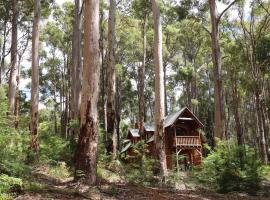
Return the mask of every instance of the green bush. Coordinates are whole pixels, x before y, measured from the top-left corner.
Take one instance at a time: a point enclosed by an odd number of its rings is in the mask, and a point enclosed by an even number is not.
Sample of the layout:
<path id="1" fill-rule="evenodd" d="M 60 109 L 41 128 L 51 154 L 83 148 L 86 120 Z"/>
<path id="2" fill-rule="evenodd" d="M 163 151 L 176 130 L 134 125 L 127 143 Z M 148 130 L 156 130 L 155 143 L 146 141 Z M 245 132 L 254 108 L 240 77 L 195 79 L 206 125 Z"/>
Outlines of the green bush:
<path id="1" fill-rule="evenodd" d="M 195 177 L 202 183 L 215 190 L 222 193 L 225 193 L 233 191 L 245 191 L 249 193 L 253 194 L 259 189 L 262 176 L 261 170 L 263 165 L 260 160 L 256 155 L 254 149 L 247 146 L 243 147 L 239 147 L 231 141 L 220 141 L 214 149 L 210 150 L 210 154 L 204 159 L 202 165 L 195 170 L 194 173 Z"/>
<path id="2" fill-rule="evenodd" d="M 124 169 L 125 169 L 125 175 L 127 179 L 131 182 L 137 183 L 145 185 L 149 185 L 153 183 L 155 181 L 154 178 L 154 169 L 157 168 L 158 162 L 154 159 L 150 157 L 147 157 L 148 150 L 147 149 L 147 144 L 144 143 L 144 141 L 140 141 L 134 145 L 133 146 L 134 156 L 127 156 L 127 163 Z"/>
<path id="3" fill-rule="evenodd" d="M 28 166 L 24 164 L 26 158 L 26 154 L 28 143 L 28 134 L 24 131 L 20 131 L 20 133 L 13 128 L 10 124 L 12 124 L 10 120 L 6 116 L 8 108 L 7 104 L 6 91 L 3 87 L 0 87 L 0 159 L 0 173 L 4 173 L 12 176 L 16 176 L 20 175 L 21 176 L 29 174 L 30 170 Z"/>
<path id="4" fill-rule="evenodd" d="M 43 134 L 40 134 L 40 161 L 44 163 L 49 163 L 51 162 L 56 163 L 59 161 L 71 161 L 71 157 L 73 150 L 70 145 L 70 142 L 61 137 L 57 135 L 45 133 L 41 133 Z"/>
<path id="5" fill-rule="evenodd" d="M 54 166 L 50 166 L 49 171 L 48 169 L 49 174 L 50 174 L 54 177 L 59 178 L 59 179 L 71 177 L 69 176 L 71 175 L 69 170 L 70 170 L 68 166 L 67 166 L 65 162 L 58 162 L 57 165 Z"/>
<path id="6" fill-rule="evenodd" d="M 4 200 L 13 199 L 13 196 L 15 192 L 21 191 L 22 185 L 22 180 L 18 178 L 12 177 L 5 174 L 1 174 L 0 177 L 0 200 Z"/>

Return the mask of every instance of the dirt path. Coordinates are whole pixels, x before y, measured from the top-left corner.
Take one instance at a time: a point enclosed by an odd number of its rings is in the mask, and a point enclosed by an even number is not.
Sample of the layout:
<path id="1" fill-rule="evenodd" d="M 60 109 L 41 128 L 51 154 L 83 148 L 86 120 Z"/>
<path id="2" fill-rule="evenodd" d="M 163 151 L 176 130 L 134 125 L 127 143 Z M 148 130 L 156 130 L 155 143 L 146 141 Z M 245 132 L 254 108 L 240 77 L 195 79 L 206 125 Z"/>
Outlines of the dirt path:
<path id="1" fill-rule="evenodd" d="M 231 194 L 223 195 L 214 193 L 210 193 L 205 191 L 197 191 L 185 190 L 177 191 L 169 189 L 160 188 L 152 187 L 145 187 L 126 183 L 122 182 L 114 182 L 104 181 L 100 183 L 98 187 L 93 188 L 86 185 L 82 183 L 75 182 L 71 179 L 61 180 L 52 177 L 46 173 L 46 169 L 42 169 L 38 171 L 33 173 L 34 182 L 35 181 L 43 185 L 44 186 L 40 188 L 28 189 L 14 200 L 70 200 L 68 199 L 77 200 L 90 199 L 117 200 L 269 200 L 270 198 L 264 197 L 252 197 L 247 195 L 241 194 Z"/>
<path id="2" fill-rule="evenodd" d="M 262 197 L 253 197 L 245 195 L 235 194 L 231 194 L 223 195 L 219 194 L 200 191 L 191 191 L 187 190 L 179 191 L 174 191 L 167 189 L 154 188 L 138 186 L 129 184 L 117 184 L 109 185 L 105 184 L 100 185 L 100 188 L 90 188 L 84 185 L 71 182 L 66 183 L 51 185 L 47 186 L 42 189 L 34 191 L 26 191 L 26 193 L 16 198 L 16 200 L 46 200 L 50 199 L 59 200 L 65 200 L 72 199 L 76 200 L 91 199 L 118 200 L 241 200 L 269 200 L 270 198 Z"/>

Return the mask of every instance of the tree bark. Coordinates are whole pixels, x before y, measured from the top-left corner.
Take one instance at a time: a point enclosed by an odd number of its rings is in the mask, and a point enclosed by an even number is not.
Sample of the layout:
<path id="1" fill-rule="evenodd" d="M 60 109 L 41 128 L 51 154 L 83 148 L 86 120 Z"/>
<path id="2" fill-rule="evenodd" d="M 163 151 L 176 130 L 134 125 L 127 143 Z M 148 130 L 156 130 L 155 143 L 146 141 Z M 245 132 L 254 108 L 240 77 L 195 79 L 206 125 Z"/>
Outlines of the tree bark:
<path id="1" fill-rule="evenodd" d="M 39 93 L 39 38 L 40 30 L 39 32 L 40 14 L 41 7 L 40 2 L 40 0 L 35 0 L 34 3 L 34 19 L 33 23 L 32 40 L 32 72 L 31 93 L 31 113 L 30 132 L 31 136 L 30 147 L 34 153 L 38 156 L 39 147 L 38 136 L 38 115 Z"/>
<path id="2" fill-rule="evenodd" d="M 8 115 L 14 116 L 15 106 L 16 87 L 17 83 L 16 79 L 17 77 L 17 44 L 18 30 L 17 26 L 18 22 L 18 2 L 17 0 L 13 0 L 13 9 L 12 24 L 12 28 L 11 55 L 10 75 L 9 78 L 9 91 L 8 95 L 9 105 L 9 111 Z"/>
<path id="3" fill-rule="evenodd" d="M 143 135 L 144 131 L 144 128 L 145 104 L 144 92 L 145 88 L 145 73 L 146 55 L 146 51 L 147 39 L 146 35 L 147 27 L 147 14 L 146 12 L 144 17 L 143 24 L 143 28 L 142 32 L 143 40 L 143 55 L 142 64 L 139 69 L 139 131 L 140 135 Z"/>
<path id="4" fill-rule="evenodd" d="M 215 111 L 215 115 L 214 126 L 215 124 L 214 133 L 215 137 L 217 137 L 222 138 L 223 132 L 222 106 L 222 89 L 221 68 L 221 56 L 219 40 L 219 31 L 218 16 L 216 8 L 216 4 L 215 0 L 209 0 L 210 13 L 211 19 L 211 23 L 212 29 L 211 33 L 212 53 L 212 59 L 214 70 L 214 93 Z"/>
<path id="5" fill-rule="evenodd" d="M 1 61 L 0 68 L 0 86 L 2 83 L 2 73 L 4 69 L 5 59 L 6 46 L 7 34 L 7 23 L 8 21 L 5 17 L 3 25 L 4 28 L 3 33 L 3 43 L 1 47 L 1 56 L 0 63 Z"/>
<path id="6" fill-rule="evenodd" d="M 110 137 L 108 138 L 112 137 L 112 159 L 116 159 L 117 144 L 116 123 L 115 103 L 116 95 L 115 65 L 115 18 L 116 4 L 115 0 L 110 0 L 109 18 L 108 23 L 108 66 L 107 70 L 108 70 L 107 82 L 108 86 L 107 85 L 108 90 L 107 97 L 107 135 Z M 110 138 L 109 141 L 110 143 Z"/>
<path id="7" fill-rule="evenodd" d="M 98 134 L 98 111 L 97 106 L 99 94 L 99 80 L 100 76 L 99 57 L 99 0 L 85 0 L 85 13 L 84 32 L 85 36 L 84 49 L 83 56 L 84 54 L 83 73 L 82 96 L 81 102 L 80 115 L 80 133 L 78 142 L 75 154 L 75 168 L 76 166 L 75 178 L 78 178 L 82 170 L 89 185 L 96 185 L 97 173 L 97 156 Z"/>
<path id="8" fill-rule="evenodd" d="M 101 92 L 100 105 L 101 103 L 100 110 L 100 114 L 101 112 L 100 119 L 101 119 L 100 121 L 105 133 L 103 136 L 103 141 L 106 146 L 107 142 L 107 129 L 106 110 L 106 90 L 105 92 L 106 84 L 106 68 L 105 63 L 104 44 L 104 39 L 105 29 L 103 26 L 104 16 L 104 12 L 102 8 L 100 11 L 100 45 L 101 63 L 101 88 Z M 100 6 L 104 4 L 103 0 L 100 2 Z"/>
<path id="9" fill-rule="evenodd" d="M 20 77 L 20 64 L 21 56 L 18 57 L 20 57 L 18 62 L 17 69 L 18 67 L 17 72 L 18 70 L 17 74 L 16 83 L 17 81 L 16 89 L 15 104 L 15 108 L 14 113 L 15 119 L 14 123 L 15 125 L 15 129 L 17 129 L 19 125 L 19 117 L 20 101 L 20 93 L 19 89 Z"/>
<path id="10" fill-rule="evenodd" d="M 256 110 L 258 122 L 259 140 L 261 156 L 265 164 L 269 163 L 268 162 L 267 148 L 265 136 L 265 130 L 263 124 L 262 109 L 260 100 L 259 89 L 257 89 L 255 93 L 255 98 Z"/>
<path id="11" fill-rule="evenodd" d="M 169 115 L 168 114 L 168 104 L 167 100 L 168 100 L 167 94 L 166 79 L 167 78 L 166 75 L 166 65 L 164 65 L 163 67 L 164 81 L 163 79 L 164 83 L 164 94 L 165 108 L 165 116 Z"/>
<path id="12" fill-rule="evenodd" d="M 244 145 L 244 141 L 243 130 L 242 126 L 241 119 L 239 111 L 239 99 L 237 85 L 236 80 L 237 82 L 236 77 L 233 81 L 232 79 L 233 95 L 233 107 L 235 123 L 236 126 L 237 140 L 238 145 L 240 146 Z"/>
<path id="13" fill-rule="evenodd" d="M 70 105 L 71 111 L 71 119 L 79 119 L 80 111 L 81 90 L 82 74 L 81 47 L 82 29 L 81 31 L 82 27 L 81 10 L 81 0 L 75 0 L 74 19 L 73 29 L 72 46 L 72 54 L 71 75 L 71 107 Z M 78 135 L 79 130 L 72 130 L 73 134 L 74 135 Z"/>
<path id="14" fill-rule="evenodd" d="M 165 147 L 164 140 L 165 142 L 164 133 L 164 129 L 163 125 L 165 112 L 164 97 L 164 82 L 163 80 L 164 76 L 162 72 L 163 72 L 163 68 L 162 63 L 163 65 L 162 56 L 162 31 L 160 13 L 157 0 L 151 0 L 154 22 L 154 53 L 155 75 L 155 126 L 156 124 L 155 131 L 155 141 L 158 152 L 161 168 L 161 174 L 164 178 L 168 176 L 166 157 Z"/>

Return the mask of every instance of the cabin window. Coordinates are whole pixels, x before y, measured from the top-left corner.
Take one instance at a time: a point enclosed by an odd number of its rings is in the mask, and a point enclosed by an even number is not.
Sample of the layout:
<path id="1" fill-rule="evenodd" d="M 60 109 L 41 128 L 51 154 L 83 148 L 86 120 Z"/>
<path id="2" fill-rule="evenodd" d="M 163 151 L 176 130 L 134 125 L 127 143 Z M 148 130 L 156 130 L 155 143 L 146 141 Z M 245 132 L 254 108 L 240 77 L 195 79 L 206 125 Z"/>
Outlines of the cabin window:
<path id="1" fill-rule="evenodd" d="M 187 136 L 188 134 L 186 130 L 187 129 L 185 129 L 181 127 L 176 127 L 176 136 Z"/>

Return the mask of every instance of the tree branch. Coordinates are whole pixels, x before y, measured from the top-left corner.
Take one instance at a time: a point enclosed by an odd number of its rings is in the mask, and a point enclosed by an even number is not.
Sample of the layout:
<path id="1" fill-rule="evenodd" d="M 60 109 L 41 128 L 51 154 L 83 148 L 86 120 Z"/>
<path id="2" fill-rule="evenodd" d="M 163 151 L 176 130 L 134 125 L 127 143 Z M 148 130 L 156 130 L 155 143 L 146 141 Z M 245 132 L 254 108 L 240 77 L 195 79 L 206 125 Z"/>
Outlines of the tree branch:
<path id="1" fill-rule="evenodd" d="M 211 36 L 212 35 L 210 31 L 203 25 L 202 24 L 202 28 Z"/>
<path id="2" fill-rule="evenodd" d="M 217 19 L 217 25 L 219 23 L 221 18 L 224 14 L 227 10 L 228 11 L 229 8 L 233 6 L 236 2 L 238 0 L 235 0 L 231 2 L 220 14 Z"/>
<path id="3" fill-rule="evenodd" d="M 265 10 L 267 14 L 270 15 L 270 11 L 266 8 L 261 0 L 259 0 L 259 5 L 263 8 L 264 12 Z"/>

